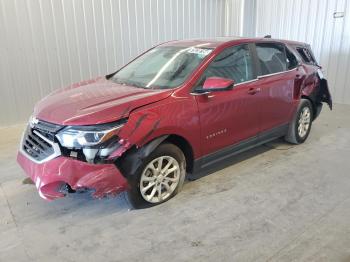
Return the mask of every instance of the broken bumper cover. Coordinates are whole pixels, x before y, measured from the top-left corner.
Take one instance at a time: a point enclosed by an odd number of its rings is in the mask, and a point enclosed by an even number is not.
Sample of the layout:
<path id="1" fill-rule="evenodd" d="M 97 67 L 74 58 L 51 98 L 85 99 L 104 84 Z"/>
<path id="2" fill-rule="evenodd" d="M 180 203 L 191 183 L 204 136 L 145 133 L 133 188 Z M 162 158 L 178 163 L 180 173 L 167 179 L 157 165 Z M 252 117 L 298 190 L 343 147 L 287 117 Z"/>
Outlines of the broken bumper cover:
<path id="1" fill-rule="evenodd" d="M 17 160 L 20 165 L 35 184 L 41 197 L 47 200 L 52 200 L 66 196 L 60 189 L 67 184 L 74 190 L 85 189 L 89 189 L 95 192 L 91 195 L 96 198 L 101 198 L 108 195 L 115 195 L 127 189 L 128 184 L 126 180 L 114 164 L 92 164 L 67 157 L 61 156 L 40 164 L 33 162 L 20 152 L 17 154 Z"/>

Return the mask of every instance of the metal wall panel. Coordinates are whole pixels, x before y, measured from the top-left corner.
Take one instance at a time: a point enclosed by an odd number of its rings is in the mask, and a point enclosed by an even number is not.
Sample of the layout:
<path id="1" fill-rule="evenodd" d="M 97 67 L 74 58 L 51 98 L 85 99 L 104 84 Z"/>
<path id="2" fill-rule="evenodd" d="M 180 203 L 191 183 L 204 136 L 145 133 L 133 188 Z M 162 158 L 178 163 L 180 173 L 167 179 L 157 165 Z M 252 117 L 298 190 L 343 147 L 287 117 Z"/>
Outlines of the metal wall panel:
<path id="1" fill-rule="evenodd" d="M 35 102 L 55 89 L 83 79 L 87 79 L 113 71 L 141 52 L 158 43 L 173 39 L 213 37 L 225 34 L 225 0 L 73 0 L 0 0 L 0 84 L 0 127 L 26 121 L 32 111 Z"/>
<path id="2" fill-rule="evenodd" d="M 317 59 L 322 66 L 329 81 L 334 102 L 350 104 L 350 0 L 281 0 L 277 1 L 273 0 L 257 0 L 256 19 L 256 36 L 263 36 L 270 33 L 274 38 L 290 39 L 310 43 Z M 333 18 L 334 12 L 344 12 L 344 17 L 338 18 Z"/>
<path id="3" fill-rule="evenodd" d="M 165 0 L 103 0 L 99 1 L 85 0 L 0 0 L 0 113 L 0 127 L 25 121 L 31 113 L 35 102 L 55 89 L 83 79 L 87 79 L 113 71 L 141 52 L 158 43 L 172 39 L 199 38 L 228 35 L 262 36 L 270 33 L 273 37 L 304 41 L 311 44 L 317 58 L 324 67 L 326 75 L 329 79 L 335 102 L 350 104 L 350 89 L 348 85 L 350 78 L 350 0 Z M 346 13 L 343 18 L 332 18 L 335 11 Z"/>
<path id="4" fill-rule="evenodd" d="M 244 26 L 244 22 L 243 20 L 244 16 L 245 4 L 245 0 L 228 0 L 226 1 L 225 10 L 225 35 L 228 36 L 242 36 L 243 34 Z"/>

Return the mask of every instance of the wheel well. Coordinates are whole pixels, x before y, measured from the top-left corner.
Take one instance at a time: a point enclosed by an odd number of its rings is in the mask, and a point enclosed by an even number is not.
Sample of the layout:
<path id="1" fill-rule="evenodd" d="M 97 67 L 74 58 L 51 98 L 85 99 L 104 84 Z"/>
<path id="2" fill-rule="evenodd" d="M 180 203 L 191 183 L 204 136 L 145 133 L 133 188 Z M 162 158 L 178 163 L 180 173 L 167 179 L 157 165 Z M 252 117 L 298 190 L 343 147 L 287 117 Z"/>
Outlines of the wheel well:
<path id="1" fill-rule="evenodd" d="M 314 120 L 316 115 L 317 109 L 316 105 L 315 103 L 311 97 L 304 95 L 301 96 L 302 99 L 306 99 L 309 100 L 312 106 L 313 114 L 313 115 Z"/>
<path id="2" fill-rule="evenodd" d="M 192 173 L 193 169 L 194 157 L 192 148 L 188 141 L 182 137 L 177 135 L 169 135 L 165 140 L 165 141 L 173 144 L 179 147 L 182 151 L 183 152 L 186 159 L 186 171 L 190 173 Z"/>

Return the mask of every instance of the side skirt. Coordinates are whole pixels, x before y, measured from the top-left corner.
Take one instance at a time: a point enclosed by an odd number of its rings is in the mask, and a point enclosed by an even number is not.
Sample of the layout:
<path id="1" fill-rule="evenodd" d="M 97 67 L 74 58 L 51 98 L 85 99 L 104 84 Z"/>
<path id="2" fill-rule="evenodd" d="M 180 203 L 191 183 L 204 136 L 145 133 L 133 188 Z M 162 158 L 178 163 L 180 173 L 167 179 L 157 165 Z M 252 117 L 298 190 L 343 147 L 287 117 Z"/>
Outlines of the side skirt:
<path id="1" fill-rule="evenodd" d="M 238 154 L 271 141 L 286 135 L 288 131 L 289 124 L 285 124 L 267 131 L 262 132 L 256 136 L 252 137 L 230 146 L 224 148 L 195 160 L 194 165 L 193 173 L 188 175 L 189 180 L 197 179 L 202 176 L 202 174 L 209 170 L 213 167 L 213 165 L 217 163 L 232 157 Z"/>

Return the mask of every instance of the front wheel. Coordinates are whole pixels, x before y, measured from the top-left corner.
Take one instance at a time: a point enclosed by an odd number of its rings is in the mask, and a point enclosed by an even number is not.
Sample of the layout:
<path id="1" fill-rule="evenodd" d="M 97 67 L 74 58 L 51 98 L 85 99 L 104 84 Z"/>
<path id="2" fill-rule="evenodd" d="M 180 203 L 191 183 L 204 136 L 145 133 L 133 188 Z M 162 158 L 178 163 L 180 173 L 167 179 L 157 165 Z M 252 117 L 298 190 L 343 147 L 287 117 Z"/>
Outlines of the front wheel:
<path id="1" fill-rule="evenodd" d="M 158 146 L 149 156 L 144 159 L 142 164 L 135 173 L 129 176 L 129 180 L 130 188 L 127 193 L 129 201 L 134 208 L 144 208 L 156 205 L 165 202 L 177 194 L 181 190 L 185 177 L 186 171 L 186 163 L 184 155 L 178 147 L 172 144 L 165 143 Z"/>
<path id="2" fill-rule="evenodd" d="M 285 140 L 293 144 L 300 144 L 304 142 L 307 138 L 310 132 L 312 124 L 313 115 L 313 111 L 312 106 L 310 101 L 306 99 L 301 99 L 301 100 L 295 115 L 292 121 L 289 126 L 288 134 L 285 136 Z"/>

